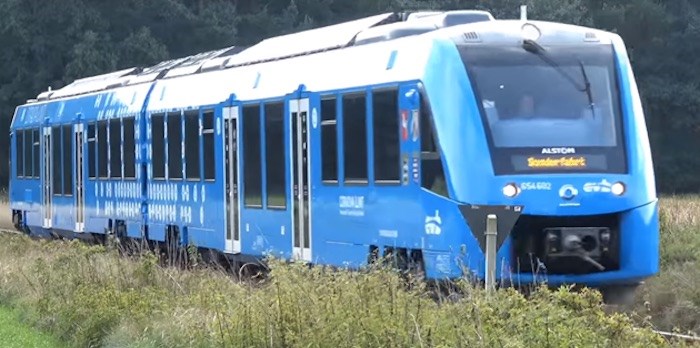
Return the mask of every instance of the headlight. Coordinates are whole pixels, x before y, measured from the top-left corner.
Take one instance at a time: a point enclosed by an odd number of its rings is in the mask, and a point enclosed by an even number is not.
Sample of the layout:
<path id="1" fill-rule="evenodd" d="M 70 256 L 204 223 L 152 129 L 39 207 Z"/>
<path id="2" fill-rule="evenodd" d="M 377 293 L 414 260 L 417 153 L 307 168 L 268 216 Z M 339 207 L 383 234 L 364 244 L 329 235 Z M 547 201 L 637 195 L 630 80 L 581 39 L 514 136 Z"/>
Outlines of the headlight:
<path id="1" fill-rule="evenodd" d="M 617 182 L 613 184 L 611 188 L 611 192 L 615 195 L 618 196 L 622 195 L 626 190 L 626 189 L 625 185 L 621 182 Z"/>
<path id="2" fill-rule="evenodd" d="M 502 190 L 503 194 L 507 197 L 512 198 L 518 195 L 520 191 L 520 190 L 517 185 L 513 183 L 509 183 L 504 186 Z"/>

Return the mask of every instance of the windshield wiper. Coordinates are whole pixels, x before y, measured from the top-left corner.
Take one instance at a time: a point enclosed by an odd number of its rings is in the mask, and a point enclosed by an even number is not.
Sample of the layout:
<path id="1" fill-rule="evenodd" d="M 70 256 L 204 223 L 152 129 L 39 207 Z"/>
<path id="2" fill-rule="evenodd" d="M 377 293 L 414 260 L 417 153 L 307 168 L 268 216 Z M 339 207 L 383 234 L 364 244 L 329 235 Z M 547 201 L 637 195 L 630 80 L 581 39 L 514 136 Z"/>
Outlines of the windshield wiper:
<path id="1" fill-rule="evenodd" d="M 578 90 L 582 92 L 586 92 L 591 110 L 593 118 L 595 118 L 594 104 L 592 96 L 591 87 L 583 62 L 579 59 L 577 59 L 584 81 L 584 86 L 582 89 L 578 82 L 565 71 L 561 67 L 558 63 L 551 59 L 546 52 L 546 49 L 534 41 L 529 39 L 524 40 L 522 45 L 523 49 L 536 55 L 555 69 L 563 76 L 569 80 L 576 88 Z"/>
<path id="2" fill-rule="evenodd" d="M 584 79 L 585 85 L 585 91 L 587 94 L 588 99 L 592 114 L 593 119 L 597 118 L 596 117 L 594 108 L 595 108 L 593 100 L 592 95 L 590 80 L 589 81 L 583 62 L 579 59 L 577 59 L 581 70 L 582 75 Z"/>

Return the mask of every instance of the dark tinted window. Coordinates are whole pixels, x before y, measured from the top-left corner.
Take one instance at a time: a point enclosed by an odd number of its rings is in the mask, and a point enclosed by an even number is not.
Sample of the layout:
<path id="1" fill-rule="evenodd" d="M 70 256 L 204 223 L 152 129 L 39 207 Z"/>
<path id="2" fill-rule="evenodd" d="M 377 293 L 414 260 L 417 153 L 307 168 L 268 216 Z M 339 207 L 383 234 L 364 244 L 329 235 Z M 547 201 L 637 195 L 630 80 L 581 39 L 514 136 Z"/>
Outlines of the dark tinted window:
<path id="1" fill-rule="evenodd" d="M 244 187 L 244 202 L 245 206 L 262 207 L 262 181 L 260 133 L 260 109 L 258 105 L 248 105 L 243 107 L 243 156 L 244 175 L 243 179 Z"/>
<path id="2" fill-rule="evenodd" d="M 182 133 L 181 112 L 169 112 L 167 116 L 167 128 L 168 158 L 168 179 L 182 179 Z"/>
<path id="3" fill-rule="evenodd" d="M 24 130 L 17 130 L 15 137 L 15 145 L 16 153 L 15 151 L 16 161 L 16 177 L 24 177 L 24 157 L 25 153 L 24 148 Z"/>
<path id="4" fill-rule="evenodd" d="M 51 133 L 52 141 L 52 157 L 53 193 L 56 195 L 60 195 L 63 193 L 62 180 L 62 171 L 61 144 L 62 146 L 61 137 L 62 134 L 60 126 L 53 126 L 52 129 L 52 135 Z"/>
<path id="5" fill-rule="evenodd" d="M 204 170 L 204 178 L 207 180 L 215 180 L 216 167 L 215 169 L 216 161 L 214 135 L 214 126 L 215 122 L 214 115 L 214 111 L 208 110 L 202 114 L 202 138 L 203 148 Z"/>
<path id="6" fill-rule="evenodd" d="M 334 96 L 333 98 L 321 100 L 321 129 L 322 157 L 321 161 L 322 165 L 322 178 L 324 182 L 335 183 L 338 179 L 337 137 L 337 110 L 336 108 L 337 100 Z"/>
<path id="7" fill-rule="evenodd" d="M 62 138 L 63 145 L 62 152 L 62 167 L 63 173 L 62 177 L 63 181 L 63 194 L 68 196 L 72 195 L 73 189 L 73 165 L 72 161 L 73 155 L 73 138 L 72 125 L 63 125 L 62 130 L 63 135 Z"/>
<path id="8" fill-rule="evenodd" d="M 200 179 L 200 143 L 199 134 L 200 130 L 199 123 L 199 111 L 195 110 L 193 111 L 186 111 L 184 115 L 185 119 L 185 161 L 186 179 Z"/>
<path id="9" fill-rule="evenodd" d="M 448 197 L 448 193 L 442 164 L 440 151 L 437 143 L 436 134 L 432 122 L 432 116 L 427 98 L 421 98 L 420 117 L 421 157 L 421 186 L 437 194 Z M 409 175 L 413 175 L 409 170 Z"/>
<path id="10" fill-rule="evenodd" d="M 38 179 L 40 176 L 40 136 L 39 129 L 32 129 L 33 137 L 33 176 Z"/>
<path id="11" fill-rule="evenodd" d="M 110 174 L 111 178 L 122 178 L 122 170 L 123 164 L 121 156 L 121 147 L 122 143 L 121 128 L 121 123 L 119 118 L 114 118 L 109 121 L 109 133 L 110 155 Z"/>
<path id="12" fill-rule="evenodd" d="M 31 178 L 32 176 L 32 130 L 27 128 L 24 132 L 24 145 L 22 150 L 24 151 L 24 178 Z"/>
<path id="13" fill-rule="evenodd" d="M 28 129 L 23 132 L 24 134 L 24 144 L 23 148 L 24 156 L 24 176 L 27 178 L 31 178 L 33 174 L 32 166 L 33 162 L 32 156 L 33 142 L 33 133 L 31 129 Z"/>
<path id="14" fill-rule="evenodd" d="M 123 146 L 124 148 L 123 153 L 124 158 L 123 162 L 124 166 L 124 178 L 135 178 L 136 174 L 136 157 L 135 134 L 135 119 L 132 117 L 122 119 L 123 125 Z"/>
<path id="15" fill-rule="evenodd" d="M 96 159 L 97 148 L 96 127 L 95 123 L 89 123 L 87 130 L 87 145 L 88 159 L 87 163 L 88 169 L 88 178 L 96 178 L 96 168 L 97 164 Z"/>
<path id="16" fill-rule="evenodd" d="M 366 121 L 366 98 L 364 93 L 360 94 L 343 95 L 343 126 L 344 160 L 344 174 L 346 183 L 366 183 L 368 178 L 367 161 L 367 144 Z"/>
<path id="17" fill-rule="evenodd" d="M 396 89 L 384 91 L 377 91 L 373 93 L 373 123 L 374 157 L 374 176 L 376 182 L 383 182 L 400 183 L 400 162 L 399 158 L 400 154 L 399 131 L 398 94 Z"/>
<path id="18" fill-rule="evenodd" d="M 266 149 L 265 153 L 266 161 L 267 195 L 267 207 L 280 208 L 286 208 L 286 199 L 285 158 L 287 154 L 285 146 L 284 125 L 284 108 L 282 103 L 265 104 L 265 137 Z"/>
<path id="19" fill-rule="evenodd" d="M 152 172 L 153 178 L 160 179 L 165 179 L 165 158 L 164 119 L 164 114 L 154 114 L 151 118 L 151 130 L 152 152 L 151 156 L 152 166 Z"/>
<path id="20" fill-rule="evenodd" d="M 98 169 L 99 177 L 104 178 L 108 177 L 108 157 L 109 151 L 107 133 L 107 120 L 103 120 L 98 122 Z"/>

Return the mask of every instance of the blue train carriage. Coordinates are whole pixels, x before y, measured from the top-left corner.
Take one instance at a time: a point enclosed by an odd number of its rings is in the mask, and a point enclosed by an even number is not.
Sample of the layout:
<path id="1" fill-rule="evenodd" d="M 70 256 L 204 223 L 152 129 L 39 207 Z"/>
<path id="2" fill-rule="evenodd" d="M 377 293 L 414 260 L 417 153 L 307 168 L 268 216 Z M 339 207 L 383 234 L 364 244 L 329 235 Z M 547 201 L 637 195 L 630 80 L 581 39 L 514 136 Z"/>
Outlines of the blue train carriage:
<path id="1" fill-rule="evenodd" d="M 139 117 L 149 85 L 143 85 L 112 89 L 85 94 L 101 86 L 112 77 L 122 75 L 128 71 L 120 71 L 111 74 L 79 80 L 61 90 L 42 93 L 37 99 L 17 108 L 11 127 L 12 144 L 11 153 L 13 165 L 10 186 L 10 200 L 14 223 L 16 227 L 27 232 L 42 235 L 48 233 L 72 238 L 74 233 L 82 234 L 99 233 L 104 234 L 113 221 L 122 221 L 137 230 L 141 230 L 141 188 L 136 163 L 139 157 L 137 145 L 139 128 Z"/>
<path id="2" fill-rule="evenodd" d="M 429 279 L 454 278 L 468 273 L 484 278 L 483 213 L 500 206 L 511 210 L 499 220 L 498 280 L 528 284 L 544 273 L 551 284 L 580 283 L 596 286 L 634 284 L 658 271 L 658 219 L 652 165 L 642 109 L 624 44 L 617 35 L 583 27 L 535 21 L 501 21 L 480 10 L 439 13 L 383 14 L 333 26 L 272 38 L 246 49 L 235 48 L 163 63 L 148 70 L 118 75 L 120 89 L 103 88 L 89 97 L 75 97 L 75 102 L 96 98 L 122 91 L 147 91 L 132 98 L 135 127 L 136 180 L 141 187 L 140 218 L 131 225 L 110 208 L 91 232 L 119 227 L 130 237 L 195 245 L 231 255 L 262 256 L 270 253 L 324 264 L 358 267 L 381 255 L 396 254 L 406 268 L 422 269 Z M 12 208 L 25 222 L 37 201 L 23 186 L 33 183 L 13 175 Z M 52 106 L 72 104 L 72 98 L 20 106 L 13 122 L 13 153 L 21 153 L 16 132 L 24 109 L 53 116 Z M 97 125 L 97 159 L 96 183 L 125 182 L 99 179 L 100 133 Z M 13 170 L 27 167 L 13 158 Z M 96 199 L 94 205 L 105 207 L 110 203 Z M 38 220 L 24 225 L 46 227 Z"/>

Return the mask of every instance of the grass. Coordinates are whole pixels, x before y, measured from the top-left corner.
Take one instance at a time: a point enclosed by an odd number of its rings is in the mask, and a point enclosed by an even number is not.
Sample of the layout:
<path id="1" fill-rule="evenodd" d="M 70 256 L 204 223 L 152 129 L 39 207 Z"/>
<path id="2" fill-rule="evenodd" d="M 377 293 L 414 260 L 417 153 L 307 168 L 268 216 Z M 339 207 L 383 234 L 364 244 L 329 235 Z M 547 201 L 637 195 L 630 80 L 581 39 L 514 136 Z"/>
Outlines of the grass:
<path id="1" fill-rule="evenodd" d="M 40 332 L 29 326 L 21 323 L 20 316 L 14 311 L 5 307 L 0 307 L 0 336 L 2 343 L 2 347 L 7 348 L 30 348 L 28 347 L 39 348 L 43 347 L 52 348 L 64 347 L 64 345 L 50 335 Z"/>
<path id="2" fill-rule="evenodd" d="M 661 221 L 661 270 L 659 275 L 650 279 L 638 291 L 635 305 L 626 309 L 636 321 L 650 323 L 659 330 L 671 331 L 700 336 L 700 196 L 675 196 L 661 199 L 660 215 Z"/>
<path id="3" fill-rule="evenodd" d="M 635 330 L 632 321 L 622 314 L 605 315 L 598 292 L 572 293 L 565 289 L 557 291 L 540 290 L 528 299 L 512 290 L 502 290 L 490 296 L 466 283 L 456 283 L 464 295 L 461 300 L 437 302 L 430 298 L 424 282 L 404 283 L 399 275 L 390 270 L 378 268 L 367 272 L 332 271 L 321 267 L 310 268 L 301 264 L 284 264 L 273 261 L 270 274 L 261 283 L 237 282 L 214 268 L 197 267 L 189 271 L 159 267 L 155 256 L 148 254 L 137 260 L 122 258 L 101 247 L 88 247 L 77 242 L 50 243 L 33 241 L 19 236 L 5 237 L 0 246 L 0 259 L 5 266 L 0 271 L 0 297 L 30 312 L 30 323 L 52 333 L 76 346 L 135 347 L 218 347 L 233 346 L 306 347 L 347 346 L 378 347 L 519 347 L 532 345 L 606 347 L 662 347 L 665 342 L 649 330 Z"/>
<path id="4" fill-rule="evenodd" d="M 597 292 L 588 290 L 576 294 L 564 288 L 554 291 L 540 289 L 527 298 L 509 289 L 500 290 L 491 296 L 465 282 L 453 284 L 464 294 L 459 300 L 435 301 L 423 282 L 403 281 L 400 275 L 390 270 L 378 268 L 362 272 L 333 271 L 325 268 L 272 262 L 269 277 L 240 283 L 219 269 L 196 264 L 189 270 L 161 267 L 156 256 L 147 253 L 137 258 L 120 257 L 116 251 L 101 247 L 90 247 L 80 243 L 36 241 L 20 236 L 0 236 L 0 302 L 24 311 L 23 321 L 77 347 L 226 347 L 230 346 L 303 347 L 473 347 L 574 346 L 597 347 L 659 347 L 671 345 L 651 332 L 649 328 L 697 333 L 700 317 L 700 219 L 697 215 L 700 197 L 669 197 L 662 200 L 662 270 L 660 275 L 651 279 L 639 290 L 637 304 L 616 313 L 607 313 Z"/>

